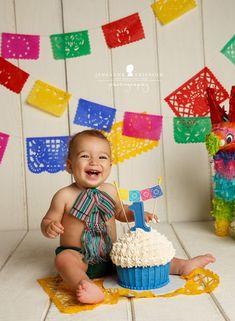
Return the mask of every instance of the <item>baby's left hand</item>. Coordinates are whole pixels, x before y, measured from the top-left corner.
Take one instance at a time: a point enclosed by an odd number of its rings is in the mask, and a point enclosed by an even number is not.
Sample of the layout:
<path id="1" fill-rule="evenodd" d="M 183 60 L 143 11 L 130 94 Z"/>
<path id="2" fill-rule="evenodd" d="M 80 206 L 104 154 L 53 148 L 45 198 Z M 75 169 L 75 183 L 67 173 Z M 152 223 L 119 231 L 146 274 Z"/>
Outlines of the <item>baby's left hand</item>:
<path id="1" fill-rule="evenodd" d="M 158 223 L 159 221 L 159 219 L 158 219 L 157 215 L 149 213 L 150 212 L 145 212 L 145 219 L 146 223 L 152 222 L 153 223 Z"/>

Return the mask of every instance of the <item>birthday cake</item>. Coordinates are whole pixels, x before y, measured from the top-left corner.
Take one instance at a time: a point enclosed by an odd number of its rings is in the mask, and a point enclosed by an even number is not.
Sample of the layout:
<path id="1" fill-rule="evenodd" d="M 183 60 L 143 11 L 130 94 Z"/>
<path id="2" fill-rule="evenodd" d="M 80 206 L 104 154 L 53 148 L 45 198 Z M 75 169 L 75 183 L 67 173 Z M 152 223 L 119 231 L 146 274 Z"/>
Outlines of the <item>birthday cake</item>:
<path id="1" fill-rule="evenodd" d="M 133 231 L 130 231 L 126 233 L 114 243 L 111 252 L 111 261 L 115 264 L 117 269 L 118 283 L 123 287 L 138 290 L 156 289 L 164 286 L 169 283 L 170 260 L 175 256 L 175 250 L 172 245 L 172 244 L 166 237 L 155 230 L 145 231 L 141 228 L 137 228 Z"/>

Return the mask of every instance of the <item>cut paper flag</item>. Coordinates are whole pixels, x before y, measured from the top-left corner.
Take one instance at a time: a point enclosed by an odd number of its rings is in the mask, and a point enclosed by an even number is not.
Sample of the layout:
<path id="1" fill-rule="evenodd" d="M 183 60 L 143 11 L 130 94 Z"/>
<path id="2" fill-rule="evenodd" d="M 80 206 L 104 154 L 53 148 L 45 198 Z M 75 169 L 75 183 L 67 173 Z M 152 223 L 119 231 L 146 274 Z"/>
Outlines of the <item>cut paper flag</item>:
<path id="1" fill-rule="evenodd" d="M 4 58 L 0 57 L 0 84 L 4 86 L 12 91 L 16 93 L 20 93 L 23 87 L 29 76 L 29 74 L 6 60 Z"/>
<path id="2" fill-rule="evenodd" d="M 91 52 L 88 31 L 86 30 L 82 31 L 69 33 L 57 34 L 50 35 L 51 44 L 53 53 L 54 59 L 61 59 L 72 58 L 90 54 Z"/>
<path id="3" fill-rule="evenodd" d="M 34 85 L 27 99 L 27 103 L 44 111 L 56 116 L 61 116 L 64 112 L 68 104 L 71 94 L 70 94 L 48 84 L 40 80 L 37 80 Z"/>
<path id="4" fill-rule="evenodd" d="M 163 195 L 162 189 L 161 189 L 160 185 L 157 185 L 150 188 L 146 188 L 142 190 L 132 190 L 128 191 L 127 189 L 122 188 L 118 188 L 120 199 L 123 200 L 127 201 L 128 200 L 132 202 L 136 202 L 141 200 L 144 201 L 154 198 L 155 198 L 159 197 Z"/>
<path id="5" fill-rule="evenodd" d="M 150 188 L 152 194 L 152 198 L 157 198 L 163 195 L 162 189 L 161 189 L 160 185 L 157 185 Z"/>
<path id="6" fill-rule="evenodd" d="M 160 138 L 162 127 L 162 116 L 147 114 L 143 113 L 125 112 L 124 116 L 123 135 L 129 136 L 132 137 L 149 139 L 154 140 L 159 140 Z"/>
<path id="7" fill-rule="evenodd" d="M 145 189 L 140 191 L 140 194 L 143 202 L 144 201 L 152 198 L 152 194 L 150 189 L 148 188 Z"/>
<path id="8" fill-rule="evenodd" d="M 4 58 L 25 59 L 35 59 L 35 60 L 39 58 L 40 36 L 38 35 L 28 35 L 24 34 L 8 33 L 2 33 L 2 57 Z"/>
<path id="9" fill-rule="evenodd" d="M 119 195 L 121 200 L 128 200 L 129 198 L 129 191 L 128 190 L 123 188 L 119 188 Z"/>
<path id="10" fill-rule="evenodd" d="M 174 138 L 176 143 L 200 143 L 205 142 L 206 136 L 208 134 L 211 132 L 211 122 L 210 117 L 175 117 L 174 120 Z"/>
<path id="11" fill-rule="evenodd" d="M 201 70 L 201 71 L 191 78 L 178 88 L 165 98 L 165 100 L 176 116 L 189 117 L 206 116 L 209 112 L 209 107 L 207 97 L 207 87 L 214 87 L 215 91 L 216 102 L 220 103 L 224 101 L 229 97 L 228 93 L 207 66 Z"/>
<path id="12" fill-rule="evenodd" d="M 136 202 L 140 201 L 140 191 L 136 190 L 130 190 L 129 193 L 129 200 L 132 202 Z"/>
<path id="13" fill-rule="evenodd" d="M 89 101 L 83 99 L 79 99 L 78 107 L 76 113 L 74 120 L 74 123 L 77 124 L 89 127 L 100 130 L 104 130 L 105 131 L 110 132 L 114 119 L 116 113 L 116 109 L 114 108 L 102 105 Z"/>
<path id="14" fill-rule="evenodd" d="M 1 164 L 6 148 L 8 143 L 9 137 L 9 135 L 5 133 L 1 132 L 0 133 L 0 162 Z"/>
<path id="15" fill-rule="evenodd" d="M 210 293 L 215 289 L 216 289 L 220 282 L 219 276 L 212 271 L 201 268 L 196 268 L 188 276 L 171 276 L 170 284 L 175 284 L 175 287 L 171 287 L 162 292 L 156 293 L 158 289 L 154 291 L 152 290 L 138 291 L 120 287 L 117 283 L 117 280 L 113 277 L 107 277 L 103 279 L 95 279 L 94 282 L 105 294 L 105 298 L 102 304 L 89 304 L 79 303 L 76 299 L 75 293 L 71 290 L 59 276 L 53 276 L 42 278 L 37 280 L 40 285 L 48 296 L 59 310 L 61 313 L 73 314 L 90 310 L 92 310 L 98 307 L 102 308 L 102 305 L 107 304 L 117 304 L 122 297 L 149 298 L 153 298 L 157 299 L 162 297 L 169 298 L 179 295 L 198 295 L 204 293 Z M 79 319 L 77 315 L 73 318 L 61 316 L 61 319 L 72 320 Z M 180 282 L 175 282 L 176 278 L 181 278 Z M 85 317 L 81 316 L 81 320 L 85 320 Z M 88 314 L 86 319 L 89 319 Z"/>
<path id="16" fill-rule="evenodd" d="M 159 141 L 155 141 L 146 139 L 135 138 L 122 135 L 123 127 L 123 122 L 118 122 L 113 125 L 111 130 L 109 134 L 104 132 L 104 134 L 108 139 L 110 142 L 112 150 L 112 160 L 113 164 L 117 164 L 122 162 L 132 157 L 135 157 L 143 152 L 145 152 L 149 151 L 155 147 L 158 146 Z"/>
<path id="17" fill-rule="evenodd" d="M 151 5 L 152 8 L 155 15 L 163 25 L 168 23 L 181 16 L 190 10 L 196 7 L 196 1 L 194 0 L 159 0 Z"/>
<path id="18" fill-rule="evenodd" d="M 223 53 L 234 65 L 235 63 L 235 35 L 234 35 L 223 48 L 221 51 L 221 53 Z"/>
<path id="19" fill-rule="evenodd" d="M 113 48 L 125 45 L 142 39 L 145 38 L 144 32 L 139 14 L 138 13 L 134 13 L 134 14 L 112 22 L 102 26 L 102 28 L 107 45 L 109 48 Z"/>
<path id="20" fill-rule="evenodd" d="M 68 146 L 69 136 L 57 136 L 53 137 L 31 137 L 26 139 L 27 158 L 28 168 L 32 173 L 38 174 L 43 172 L 54 173 L 65 170 L 67 153 L 68 153 Z"/>

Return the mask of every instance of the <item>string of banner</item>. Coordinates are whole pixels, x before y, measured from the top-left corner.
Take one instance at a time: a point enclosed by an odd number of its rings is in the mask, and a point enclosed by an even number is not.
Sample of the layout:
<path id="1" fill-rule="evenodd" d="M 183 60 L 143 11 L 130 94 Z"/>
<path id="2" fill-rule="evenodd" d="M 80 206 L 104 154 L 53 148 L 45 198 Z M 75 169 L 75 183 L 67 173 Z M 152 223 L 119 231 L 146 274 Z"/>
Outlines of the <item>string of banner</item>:
<path id="1" fill-rule="evenodd" d="M 6 59 L 10 58 L 19 59 L 38 59 L 39 55 L 40 39 L 39 35 L 4 33 L 3 31 L 2 38 L 0 65 L 0 84 L 6 87 L 16 93 L 20 93 L 29 76 L 27 72 L 10 63 Z M 101 27 L 108 47 L 113 48 L 131 43 L 143 39 L 145 36 L 139 13 L 135 13 L 131 15 L 104 25 Z M 27 99 L 27 103 L 44 111 L 59 117 L 63 114 L 68 104 L 71 94 L 55 87 L 40 80 L 37 80 L 34 85 L 30 94 Z M 77 57 L 91 53 L 88 30 L 52 35 L 50 37 L 54 59 L 65 59 Z M 77 112 L 75 116 L 74 123 L 110 132 L 116 109 L 100 105 L 80 98 Z M 123 134 L 139 138 L 153 139 L 158 140 L 161 129 L 161 116 L 150 115 L 134 113 L 125 113 L 124 122 Z M 172 0 L 162 2 L 161 0 L 151 5 L 153 11 L 163 24 L 170 21 L 196 6 L 195 0 L 190 0 L 188 4 L 183 6 L 178 3 L 174 0 L 174 16 L 172 16 Z M 137 133 L 133 133 L 133 122 L 139 120 L 136 128 L 145 128 L 141 135 Z M 169 21 L 165 20 L 167 15 Z M 159 128 L 154 132 L 155 127 Z M 98 118 L 100 122 L 97 123 Z"/>
<path id="2" fill-rule="evenodd" d="M 29 76 L 29 74 L 6 60 L 4 58 L 27 59 L 38 59 L 39 55 L 39 46 L 40 36 L 2 33 L 2 57 L 0 57 L 0 84 L 17 93 L 20 93 Z M 145 151 L 154 147 L 160 138 L 162 126 L 162 116 L 130 112 L 125 112 L 122 127 L 122 134 L 128 137 L 138 138 L 150 140 L 155 140 L 152 145 L 146 146 L 141 146 L 137 152 Z M 59 117 L 63 114 L 68 104 L 71 94 L 48 84 L 38 79 L 34 85 L 27 99 L 27 103 L 44 111 Z M 145 36 L 139 14 L 137 13 L 102 26 L 106 42 L 109 48 L 113 48 L 143 39 Z M 110 132 L 116 112 L 115 108 L 102 105 L 83 99 L 79 99 L 78 106 L 74 120 L 75 124 L 83 125 L 89 127 Z M 84 31 L 68 33 L 50 36 L 53 54 L 55 59 L 65 59 L 77 57 L 91 53 L 88 30 Z M 151 6 L 155 14 L 163 24 L 167 23 L 196 6 L 195 1 L 188 1 L 188 7 L 182 7 L 182 1 L 174 1 L 174 16 L 171 11 L 172 7 L 172 1 L 159 1 Z M 68 137 L 45 137 L 43 143 L 40 137 L 36 142 L 36 138 L 31 138 L 27 139 L 28 166 L 35 152 L 35 147 L 41 144 L 45 145 L 49 143 L 51 152 L 56 141 L 67 143 Z M 7 133 L 0 133 L 0 163 L 9 137 Z M 42 164 L 35 164 L 39 161 L 34 159 L 34 168 L 32 171 L 38 173 L 44 170 Z M 63 169 L 65 165 L 57 166 L 57 169 L 47 169 L 48 172 L 56 172 Z M 168 21 L 163 19 L 162 16 L 168 17 Z M 65 150 L 65 143 L 62 149 Z M 126 155 L 127 159 L 131 155 Z"/>
<path id="3" fill-rule="evenodd" d="M 158 177 L 157 183 L 158 184 L 151 187 L 140 190 L 136 189 L 132 190 L 129 190 L 125 188 L 118 187 L 117 183 L 118 182 L 114 181 L 114 185 L 116 186 L 120 200 L 127 201 L 135 202 L 144 201 L 151 199 L 155 199 L 163 195 L 163 193 L 160 185 L 162 181 L 162 177 Z M 154 208 L 153 213 L 156 212 Z"/>
<path id="4" fill-rule="evenodd" d="M 130 15 L 103 25 L 101 26 L 107 46 L 110 48 L 114 48 L 128 44 L 145 38 L 145 36 L 139 12 Z M 88 30 L 82 30 L 73 32 L 49 35 L 54 59 L 67 59 L 91 54 L 91 49 Z M 24 59 L 39 59 L 40 43 L 40 35 L 20 34 L 2 32 L 2 50 L 1 55 L 3 58 Z M 152 10 L 155 15 L 163 25 L 168 23 L 196 7 L 196 0 L 188 0 L 184 1 L 180 0 L 160 0 L 151 5 Z"/>

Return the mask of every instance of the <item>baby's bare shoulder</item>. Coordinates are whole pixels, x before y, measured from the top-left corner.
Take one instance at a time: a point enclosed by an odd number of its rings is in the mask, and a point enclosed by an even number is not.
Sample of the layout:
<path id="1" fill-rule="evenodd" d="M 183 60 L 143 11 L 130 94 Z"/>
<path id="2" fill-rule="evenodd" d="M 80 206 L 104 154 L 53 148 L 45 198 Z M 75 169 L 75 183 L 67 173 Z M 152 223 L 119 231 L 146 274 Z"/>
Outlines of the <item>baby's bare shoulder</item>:
<path id="1" fill-rule="evenodd" d="M 114 185 L 110 183 L 103 183 L 100 187 L 99 189 L 102 191 L 106 192 L 110 197 L 114 199 L 115 202 L 117 198 L 117 193 L 116 189 Z"/>
<path id="2" fill-rule="evenodd" d="M 69 211 L 74 203 L 80 192 L 80 190 L 73 184 L 72 184 L 62 188 L 56 192 L 52 199 L 51 205 L 54 207 L 60 206 L 63 207 L 65 213 Z"/>
<path id="3" fill-rule="evenodd" d="M 78 189 L 75 188 L 74 185 L 75 184 L 71 184 L 71 185 L 66 186 L 62 188 L 55 193 L 54 198 L 58 198 L 67 199 L 73 198 L 73 196 L 79 193 Z"/>

